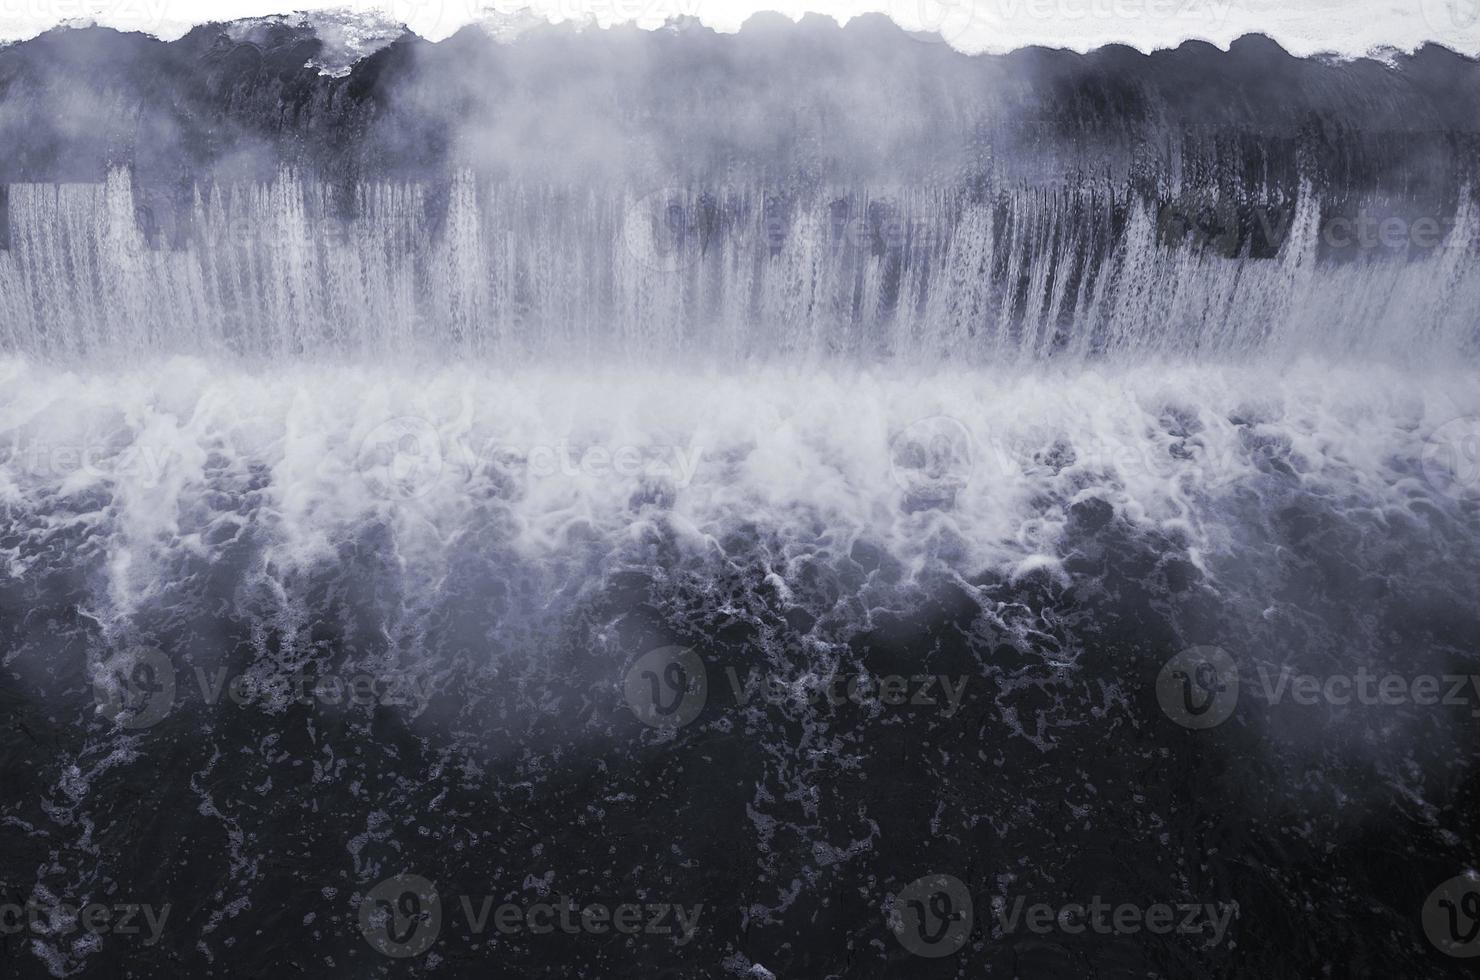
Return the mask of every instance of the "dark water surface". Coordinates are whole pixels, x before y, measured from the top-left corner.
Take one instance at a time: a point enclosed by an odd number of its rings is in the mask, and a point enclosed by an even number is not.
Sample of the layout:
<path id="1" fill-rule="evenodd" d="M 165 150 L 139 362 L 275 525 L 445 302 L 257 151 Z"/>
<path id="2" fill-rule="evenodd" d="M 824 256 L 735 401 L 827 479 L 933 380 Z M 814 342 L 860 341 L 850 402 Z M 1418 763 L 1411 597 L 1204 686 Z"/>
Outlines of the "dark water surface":
<path id="1" fill-rule="evenodd" d="M 36 474 L 0 538 L 10 568 L 1 585 L 5 895 L 11 904 L 141 903 L 170 909 L 157 938 L 32 928 L 0 938 L 15 975 L 140 976 L 380 975 L 775 977 L 1018 976 L 1463 976 L 1468 966 L 1431 946 L 1421 920 L 1434 888 L 1476 866 L 1476 674 L 1480 512 L 1424 443 L 1387 452 L 1367 425 L 1381 398 L 1353 417 L 1361 442 L 1314 451 L 1304 436 L 1345 432 L 1351 417 L 1300 418 L 1323 395 L 1292 375 L 1282 417 L 1239 418 L 1196 381 L 1176 379 L 1199 409 L 1145 417 L 1162 470 L 1137 473 L 1133 451 L 1107 467 L 1083 431 L 1015 450 L 1027 492 L 991 470 L 984 441 L 966 470 L 939 419 L 898 433 L 856 513 L 828 503 L 827 487 L 871 441 L 867 422 L 836 430 L 801 475 L 758 468 L 780 447 L 764 440 L 714 450 L 688 482 L 648 475 L 612 489 L 615 518 L 589 488 L 562 508 L 537 496 L 582 479 L 492 467 L 461 483 L 386 482 L 373 432 L 343 482 L 314 483 L 288 464 L 297 435 L 273 444 L 277 457 L 205 455 L 157 529 L 146 504 L 184 465 L 146 479 L 111 455 L 84 491 L 56 490 L 69 474 Z M 1172 907 L 1173 932 L 1030 926 L 1013 908 L 1098 903 Z M 1284 668 L 1295 674 L 1402 676 L 1406 703 L 1270 696 Z M 992 537 L 986 515 L 1013 500 L 1027 508 L 1004 518 L 1029 556 L 978 562 L 970 540 Z M 1419 704 L 1415 677 L 1462 675 L 1461 703 Z M 1236 479 L 1207 477 L 1224 433 L 1236 448 Z M 311 559 L 292 551 L 291 519 L 326 535 Z M 643 905 L 631 936 L 613 931 L 605 914 Z M 370 503 L 339 524 L 330 508 L 359 490 Z M 708 517 L 686 503 L 734 490 Z M 528 538 L 548 515 L 558 520 L 541 551 Z M 775 398 L 825 406 L 825 387 Z M 806 507 L 773 496 L 790 478 Z M 283 417 L 321 417 L 299 401 Z"/>

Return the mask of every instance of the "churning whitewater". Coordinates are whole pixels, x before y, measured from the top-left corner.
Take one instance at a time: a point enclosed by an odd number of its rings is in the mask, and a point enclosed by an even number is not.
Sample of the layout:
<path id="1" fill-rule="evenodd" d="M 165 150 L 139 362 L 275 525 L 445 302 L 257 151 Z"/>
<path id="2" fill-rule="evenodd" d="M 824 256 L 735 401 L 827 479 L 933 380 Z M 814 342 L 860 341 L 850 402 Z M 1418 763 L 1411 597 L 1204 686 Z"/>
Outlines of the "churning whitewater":
<path id="1" fill-rule="evenodd" d="M 96 594 L 85 612 L 100 624 L 121 630 L 183 562 L 207 561 L 223 546 L 250 563 L 252 594 L 277 597 L 288 615 L 294 579 L 335 561 L 370 530 L 402 569 L 404 589 L 432 594 L 446 583 L 460 549 L 498 538 L 500 558 L 551 576 L 556 593 L 580 592 L 587 579 L 669 558 L 697 564 L 759 560 L 786 596 L 792 569 L 845 560 L 860 546 L 894 561 L 893 586 L 903 590 L 932 575 L 1035 574 L 1063 581 L 1077 516 L 1090 510 L 1173 544 L 1201 577 L 1248 546 L 1247 508 L 1318 502 L 1333 518 L 1370 531 L 1419 504 L 1432 515 L 1464 520 L 1469 461 L 1452 453 L 1444 432 L 1480 409 L 1480 396 L 1466 371 L 1429 373 L 1418 391 L 1409 372 L 1302 362 L 1282 370 L 1159 364 L 1074 370 L 801 371 L 776 368 L 734 373 L 656 369 L 396 369 L 353 367 L 282 368 L 267 374 L 186 357 L 137 368 L 74 373 L 18 359 L 4 362 L 0 420 L 5 432 L 3 501 L 12 527 L 3 554 L 14 577 L 34 573 L 59 533 L 87 544 Z"/>

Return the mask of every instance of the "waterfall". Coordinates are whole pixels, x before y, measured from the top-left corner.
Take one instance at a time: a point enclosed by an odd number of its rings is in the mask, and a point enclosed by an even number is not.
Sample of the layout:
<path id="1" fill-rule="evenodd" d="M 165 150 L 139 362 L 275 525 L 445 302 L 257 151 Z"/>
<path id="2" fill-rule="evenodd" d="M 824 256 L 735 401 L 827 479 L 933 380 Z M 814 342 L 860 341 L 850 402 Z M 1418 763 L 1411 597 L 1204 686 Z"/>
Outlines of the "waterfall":
<path id="1" fill-rule="evenodd" d="M 100 185 L 12 184 L 4 198 L 10 247 L 0 251 L 0 313 L 6 350 L 44 357 L 217 353 L 269 358 L 302 354 L 515 357 L 707 356 L 720 359 L 868 357 L 982 363 L 1159 356 L 1240 359 L 1268 352 L 1469 358 L 1478 346 L 1475 325 L 1464 313 L 1480 296 L 1475 210 L 1466 187 L 1441 245 L 1431 248 L 1336 250 L 1319 194 L 1305 181 L 1294 201 L 1266 205 L 1273 255 L 1173 235 L 1156 202 L 1091 184 L 1074 190 L 821 187 L 780 191 L 757 184 L 716 189 L 563 188 L 484 182 L 460 171 L 445 186 L 364 182 L 348 192 L 285 169 L 270 183 L 196 187 L 159 233 L 144 234 L 130 173 L 117 169 Z"/>

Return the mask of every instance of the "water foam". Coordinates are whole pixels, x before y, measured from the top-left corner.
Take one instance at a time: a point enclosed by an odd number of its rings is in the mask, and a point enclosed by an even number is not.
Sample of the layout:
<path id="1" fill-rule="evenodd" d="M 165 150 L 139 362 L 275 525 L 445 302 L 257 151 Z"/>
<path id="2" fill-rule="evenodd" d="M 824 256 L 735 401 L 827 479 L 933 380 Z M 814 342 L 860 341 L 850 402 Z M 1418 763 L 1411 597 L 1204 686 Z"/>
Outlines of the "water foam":
<path id="1" fill-rule="evenodd" d="M 294 573 L 332 562 L 368 528 L 377 528 L 411 592 L 439 589 L 459 554 L 484 542 L 491 560 L 554 569 L 577 584 L 592 573 L 657 563 L 762 561 L 784 586 L 807 560 L 847 557 L 860 544 L 892 556 L 908 581 L 928 574 L 1053 574 L 1072 549 L 1075 515 L 1102 500 L 1130 528 L 1163 536 L 1197 557 L 1238 548 L 1237 502 L 1249 496 L 1298 492 L 1359 515 L 1459 508 L 1472 488 L 1425 479 L 1425 444 L 1446 422 L 1480 413 L 1480 397 L 1465 371 L 1425 375 L 1303 362 L 1281 372 L 1163 364 L 1111 369 L 880 374 L 855 368 L 812 373 L 777 368 L 745 372 L 446 368 L 435 370 L 307 366 L 260 372 L 178 357 L 146 368 L 75 374 L 12 358 L 1 366 L 0 437 L 8 528 L 2 552 L 11 575 L 26 575 L 62 534 L 71 534 L 107 577 L 96 616 L 108 620 L 156 597 L 179 560 L 209 560 L 215 549 L 250 542 L 252 572 L 279 593 Z"/>

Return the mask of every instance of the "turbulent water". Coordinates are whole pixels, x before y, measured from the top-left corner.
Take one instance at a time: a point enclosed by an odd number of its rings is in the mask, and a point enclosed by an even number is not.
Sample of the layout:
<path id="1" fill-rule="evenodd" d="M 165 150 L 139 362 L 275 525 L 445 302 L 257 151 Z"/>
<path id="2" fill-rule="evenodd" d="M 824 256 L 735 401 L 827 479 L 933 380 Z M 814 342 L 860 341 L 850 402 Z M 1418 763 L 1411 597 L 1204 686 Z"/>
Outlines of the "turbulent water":
<path id="1" fill-rule="evenodd" d="M 1463 976 L 1478 952 L 1476 724 L 1480 724 L 1480 342 L 1473 126 L 1453 104 L 1480 67 L 1436 48 L 1386 64 L 1292 59 L 1260 38 L 1148 55 L 1042 52 L 974 59 L 873 24 L 843 29 L 761 22 L 729 39 L 697 29 L 398 42 L 334 78 L 316 72 L 322 43 L 285 25 L 201 29 L 174 43 L 71 30 L 0 51 L 0 380 L 0 945 L 8 973 L 25 976 L 935 977 Z M 1002 120 L 1029 105 L 1037 128 Z"/>

